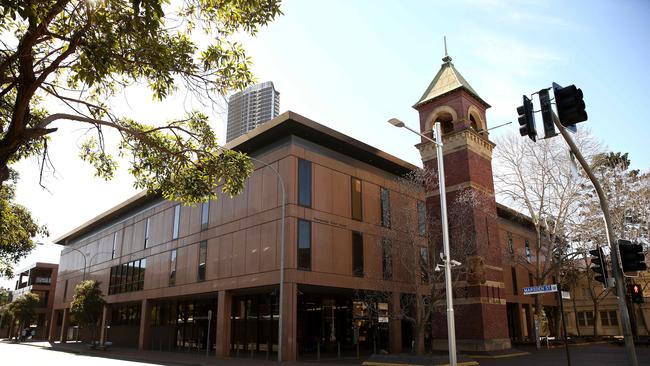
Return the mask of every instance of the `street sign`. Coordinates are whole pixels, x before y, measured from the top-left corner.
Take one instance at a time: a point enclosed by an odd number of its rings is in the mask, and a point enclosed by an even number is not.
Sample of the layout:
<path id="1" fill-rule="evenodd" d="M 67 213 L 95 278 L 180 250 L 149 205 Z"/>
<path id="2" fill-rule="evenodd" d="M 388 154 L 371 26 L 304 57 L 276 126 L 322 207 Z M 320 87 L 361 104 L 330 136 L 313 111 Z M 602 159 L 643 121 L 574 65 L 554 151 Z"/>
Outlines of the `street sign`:
<path id="1" fill-rule="evenodd" d="M 544 285 L 538 286 L 524 287 L 523 290 L 523 294 L 525 295 L 529 295 L 545 293 L 557 292 L 558 288 L 557 284 L 553 284 L 549 285 Z"/>

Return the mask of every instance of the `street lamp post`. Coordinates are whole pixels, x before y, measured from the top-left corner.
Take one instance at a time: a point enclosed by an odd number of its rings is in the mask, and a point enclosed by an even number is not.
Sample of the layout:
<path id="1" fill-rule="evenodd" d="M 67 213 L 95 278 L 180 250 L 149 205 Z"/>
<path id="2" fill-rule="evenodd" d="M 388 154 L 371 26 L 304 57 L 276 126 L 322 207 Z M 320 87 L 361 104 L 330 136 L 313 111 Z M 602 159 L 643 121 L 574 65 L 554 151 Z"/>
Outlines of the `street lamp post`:
<path id="1" fill-rule="evenodd" d="M 443 151 L 443 145 L 441 136 L 440 123 L 436 121 L 434 129 L 434 140 L 407 126 L 401 121 L 395 118 L 391 118 L 388 122 L 397 127 L 403 127 L 410 131 L 431 142 L 436 146 L 440 200 L 441 219 L 443 239 L 443 257 L 445 277 L 446 302 L 449 356 L 449 366 L 457 366 L 455 328 L 453 301 L 453 292 L 451 276 L 451 270 L 452 262 L 450 256 L 449 238 L 447 216 L 446 191 L 444 172 Z"/>

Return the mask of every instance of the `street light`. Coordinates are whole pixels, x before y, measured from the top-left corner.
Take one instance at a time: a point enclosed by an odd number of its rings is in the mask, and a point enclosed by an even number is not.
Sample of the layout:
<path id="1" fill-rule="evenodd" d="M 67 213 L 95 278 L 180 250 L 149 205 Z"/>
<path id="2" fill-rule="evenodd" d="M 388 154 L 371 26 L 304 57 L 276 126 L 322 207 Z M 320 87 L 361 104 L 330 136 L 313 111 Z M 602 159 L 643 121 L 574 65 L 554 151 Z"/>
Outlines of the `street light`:
<path id="1" fill-rule="evenodd" d="M 436 146 L 440 197 L 441 222 L 442 226 L 443 242 L 443 261 L 444 265 L 447 315 L 448 341 L 449 353 L 449 366 L 457 366 L 455 330 L 455 325 L 453 303 L 453 293 L 451 275 L 451 267 L 459 262 L 452 261 L 450 257 L 449 236 L 448 229 L 446 199 L 446 190 L 444 174 L 444 168 L 441 132 L 440 123 L 436 121 L 434 129 L 434 136 L 435 140 L 407 126 L 401 121 L 395 118 L 391 118 L 388 122 L 396 127 L 404 128 L 431 142 Z"/>

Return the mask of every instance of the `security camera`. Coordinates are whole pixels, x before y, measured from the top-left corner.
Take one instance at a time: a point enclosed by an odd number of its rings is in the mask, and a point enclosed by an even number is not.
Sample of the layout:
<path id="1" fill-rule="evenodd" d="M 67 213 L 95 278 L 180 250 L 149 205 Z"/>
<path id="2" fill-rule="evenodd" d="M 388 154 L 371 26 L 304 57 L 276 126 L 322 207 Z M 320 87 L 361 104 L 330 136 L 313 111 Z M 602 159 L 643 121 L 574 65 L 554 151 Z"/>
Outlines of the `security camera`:
<path id="1" fill-rule="evenodd" d="M 451 260 L 450 262 L 452 266 L 459 266 L 463 263 L 461 263 L 455 260 Z"/>

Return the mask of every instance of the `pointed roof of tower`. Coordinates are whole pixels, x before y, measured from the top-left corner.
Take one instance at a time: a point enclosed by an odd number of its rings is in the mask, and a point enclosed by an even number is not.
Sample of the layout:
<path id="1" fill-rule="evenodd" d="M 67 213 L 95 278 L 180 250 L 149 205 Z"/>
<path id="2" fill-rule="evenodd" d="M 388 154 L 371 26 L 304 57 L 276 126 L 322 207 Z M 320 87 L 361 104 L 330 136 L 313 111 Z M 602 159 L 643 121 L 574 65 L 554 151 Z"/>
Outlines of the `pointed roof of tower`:
<path id="1" fill-rule="evenodd" d="M 446 54 L 440 69 L 420 99 L 413 107 L 416 108 L 439 97 L 459 88 L 463 88 L 489 109 L 490 105 L 482 99 L 465 79 L 458 71 L 451 62 L 452 58 Z"/>

